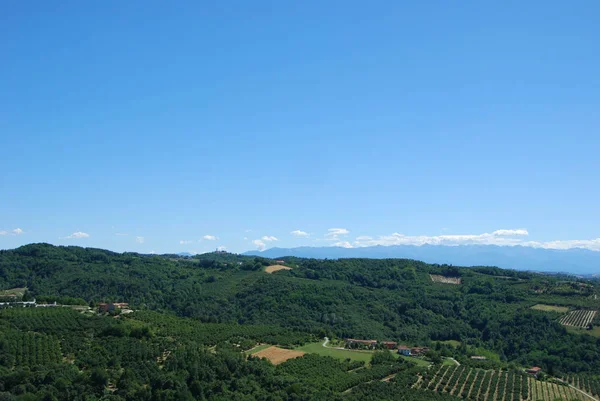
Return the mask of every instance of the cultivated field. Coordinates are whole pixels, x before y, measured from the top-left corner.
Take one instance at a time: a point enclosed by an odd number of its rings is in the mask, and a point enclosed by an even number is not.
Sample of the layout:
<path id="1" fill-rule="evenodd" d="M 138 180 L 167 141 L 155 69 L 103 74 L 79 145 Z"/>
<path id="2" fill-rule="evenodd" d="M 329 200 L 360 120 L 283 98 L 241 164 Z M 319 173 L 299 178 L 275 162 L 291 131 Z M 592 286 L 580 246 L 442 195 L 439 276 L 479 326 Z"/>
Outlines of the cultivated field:
<path id="1" fill-rule="evenodd" d="M 539 310 L 549 312 L 566 313 L 570 310 L 569 309 L 568 307 L 557 306 L 542 304 L 537 304 L 533 306 L 532 305 L 531 309 Z"/>
<path id="2" fill-rule="evenodd" d="M 440 366 L 428 372 L 427 376 L 420 378 L 413 387 L 428 390 L 447 393 L 461 398 L 482 401 L 536 401 L 573 400 L 592 401 L 591 397 L 587 396 L 568 386 L 546 382 L 539 381 L 523 373 L 516 371 L 500 371 L 475 369 L 464 366 Z"/>
<path id="3" fill-rule="evenodd" d="M 561 318 L 560 322 L 562 325 L 569 326 L 585 328 L 592 322 L 598 311 L 592 310 L 576 310 L 569 313 L 569 314 Z"/>
<path id="4" fill-rule="evenodd" d="M 458 285 L 462 283 L 461 278 L 457 277 L 448 277 L 440 275 L 432 275 L 430 274 L 432 281 L 447 284 L 451 284 Z"/>
<path id="5" fill-rule="evenodd" d="M 261 358 L 265 358 L 275 365 L 277 365 L 291 359 L 303 356 L 305 353 L 301 351 L 295 350 L 290 350 L 272 346 L 265 349 L 259 351 L 253 354 L 253 356 Z"/>
<path id="6" fill-rule="evenodd" d="M 567 382 L 571 385 L 583 391 L 587 394 L 593 396 L 597 399 L 600 399 L 600 380 L 596 379 L 592 377 L 580 376 L 576 376 L 571 375 L 562 379 Z M 592 399 L 587 399 L 590 401 Z"/>
<path id="7" fill-rule="evenodd" d="M 274 265 L 266 267 L 265 272 L 268 273 L 272 273 L 281 270 L 290 270 L 293 268 L 281 265 Z"/>

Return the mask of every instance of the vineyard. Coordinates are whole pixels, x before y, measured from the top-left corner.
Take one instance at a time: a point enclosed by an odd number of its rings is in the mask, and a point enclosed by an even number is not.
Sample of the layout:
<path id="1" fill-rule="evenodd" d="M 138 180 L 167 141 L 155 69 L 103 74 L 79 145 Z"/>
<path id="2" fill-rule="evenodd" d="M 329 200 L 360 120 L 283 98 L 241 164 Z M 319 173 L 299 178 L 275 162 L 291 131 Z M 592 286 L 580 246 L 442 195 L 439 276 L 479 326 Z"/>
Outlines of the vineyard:
<path id="1" fill-rule="evenodd" d="M 572 326 L 576 327 L 585 328 L 593 321 L 598 311 L 592 310 L 576 310 L 571 312 L 565 316 L 561 318 L 560 323 L 566 326 Z"/>
<path id="2" fill-rule="evenodd" d="M 594 396 L 596 399 L 600 399 L 600 379 L 592 377 L 585 375 L 580 375 L 576 376 L 572 375 L 563 378 L 564 381 L 577 388 L 585 392 L 590 395 Z"/>
<path id="3" fill-rule="evenodd" d="M 428 390 L 444 393 L 463 398 L 480 401 L 522 401 L 529 400 L 534 401 L 541 400 L 545 401 L 564 400 L 575 400 L 590 399 L 574 389 L 565 385 L 539 381 L 519 371 L 500 371 L 477 369 L 461 366 L 446 366 L 442 365 L 429 371 L 414 384 L 413 388 Z M 598 390 L 600 383 L 591 379 L 583 382 L 586 389 L 593 389 Z M 576 376 L 573 380 L 582 380 Z"/>

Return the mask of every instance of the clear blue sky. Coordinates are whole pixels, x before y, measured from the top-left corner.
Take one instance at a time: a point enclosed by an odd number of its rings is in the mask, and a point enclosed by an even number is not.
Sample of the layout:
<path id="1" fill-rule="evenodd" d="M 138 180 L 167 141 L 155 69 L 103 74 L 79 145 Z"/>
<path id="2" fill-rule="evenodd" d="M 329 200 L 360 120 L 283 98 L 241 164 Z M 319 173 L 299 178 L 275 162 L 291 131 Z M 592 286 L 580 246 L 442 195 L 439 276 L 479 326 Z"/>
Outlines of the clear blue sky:
<path id="1" fill-rule="evenodd" d="M 31 1 L 3 2 L 0 11 L 0 249 L 40 241 L 146 252 L 208 251 L 220 245 L 237 252 L 264 246 L 328 245 L 338 240 L 352 244 L 359 235 L 377 238 L 397 233 L 407 236 L 479 235 L 497 230 L 527 229 L 526 241 L 592 240 L 600 236 L 600 1 L 450 2 L 264 1 L 241 2 L 149 1 L 65 2 Z M 330 228 L 343 229 L 349 233 L 325 236 Z M 311 234 L 303 239 L 289 234 L 296 229 Z M 216 236 L 218 240 L 200 240 L 205 235 Z"/>

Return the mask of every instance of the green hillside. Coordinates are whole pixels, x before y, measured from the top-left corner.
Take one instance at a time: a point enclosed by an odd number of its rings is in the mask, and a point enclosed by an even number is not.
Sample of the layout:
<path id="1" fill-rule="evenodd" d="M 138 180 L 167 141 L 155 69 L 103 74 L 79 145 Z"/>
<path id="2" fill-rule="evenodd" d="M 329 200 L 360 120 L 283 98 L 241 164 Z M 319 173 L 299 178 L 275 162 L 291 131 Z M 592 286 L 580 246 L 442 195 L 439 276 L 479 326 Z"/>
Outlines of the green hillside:
<path id="1" fill-rule="evenodd" d="M 567 276 L 552 276 L 485 267 L 463 268 L 398 259 L 379 260 L 361 259 L 325 260 L 286 258 L 284 263 L 293 269 L 268 274 L 263 270 L 276 262 L 267 259 L 219 253 L 189 257 L 119 254 L 103 250 L 35 244 L 0 253 L 0 289 L 8 302 L 20 299 L 92 306 L 91 311 L 75 311 L 68 307 L 42 308 L 11 307 L 0 311 L 0 399 L 136 400 L 199 399 L 364 399 L 453 399 L 458 395 L 435 391 L 414 383 L 451 356 L 467 369 L 486 369 L 492 372 L 522 372 L 522 367 L 539 366 L 551 377 L 582 377 L 593 381 L 600 370 L 600 339 L 594 336 L 600 307 L 597 283 Z M 372 352 L 368 358 L 330 358 L 349 351 L 314 351 L 325 335 L 331 339 L 357 338 L 431 347 L 417 366 L 406 359 L 388 358 L 389 351 Z M 264 360 L 248 359 L 243 351 L 268 343 L 309 353 L 275 366 Z M 113 316 L 94 312 L 99 302 L 128 302 L 133 313 Z M 486 361 L 472 360 L 472 355 L 487 355 Z M 560 321 L 583 327 L 563 326 Z"/>

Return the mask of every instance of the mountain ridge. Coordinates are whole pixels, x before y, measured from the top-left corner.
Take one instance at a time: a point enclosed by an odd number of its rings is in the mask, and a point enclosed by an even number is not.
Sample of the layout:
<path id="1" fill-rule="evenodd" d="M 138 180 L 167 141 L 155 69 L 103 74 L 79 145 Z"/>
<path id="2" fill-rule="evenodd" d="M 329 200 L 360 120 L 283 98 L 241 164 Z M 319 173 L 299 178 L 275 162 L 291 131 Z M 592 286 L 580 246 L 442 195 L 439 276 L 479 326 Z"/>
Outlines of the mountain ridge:
<path id="1" fill-rule="evenodd" d="M 248 251 L 242 255 L 276 258 L 288 256 L 322 259 L 357 258 L 355 257 L 380 259 L 389 258 L 405 258 L 421 260 L 427 263 L 449 264 L 465 266 L 496 266 L 501 268 L 544 272 L 589 275 L 600 273 L 600 252 L 577 248 L 564 250 L 536 248 L 521 246 L 474 245 L 447 246 L 426 244 L 421 246 L 407 245 L 378 246 L 354 248 L 332 247 L 320 247 L 272 248 L 262 251 Z"/>

